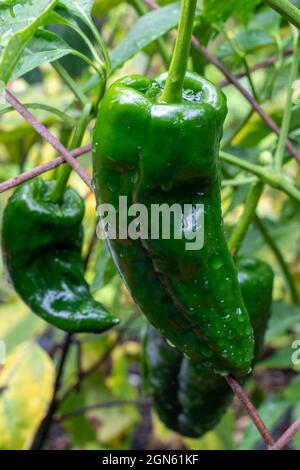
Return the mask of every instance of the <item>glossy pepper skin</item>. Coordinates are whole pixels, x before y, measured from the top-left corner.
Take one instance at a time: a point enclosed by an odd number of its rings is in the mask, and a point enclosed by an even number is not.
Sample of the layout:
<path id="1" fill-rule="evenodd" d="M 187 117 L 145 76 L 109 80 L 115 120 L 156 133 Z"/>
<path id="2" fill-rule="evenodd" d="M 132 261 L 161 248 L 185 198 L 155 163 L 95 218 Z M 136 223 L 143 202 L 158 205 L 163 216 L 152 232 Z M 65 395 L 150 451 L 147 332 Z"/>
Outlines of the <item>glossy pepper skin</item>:
<path id="1" fill-rule="evenodd" d="M 225 374 L 244 375 L 248 373 L 253 357 L 253 334 L 248 314 L 244 304 L 237 279 L 237 273 L 224 237 L 220 196 L 219 159 L 218 154 L 223 122 L 227 113 L 226 100 L 222 92 L 211 83 L 195 74 L 187 74 L 184 85 L 183 102 L 178 104 L 164 104 L 159 102 L 166 76 L 162 76 L 154 80 L 141 76 L 130 76 L 115 82 L 107 92 L 100 105 L 93 140 L 94 182 L 98 204 L 108 203 L 118 208 L 119 196 L 127 196 L 128 206 L 134 203 L 142 203 L 150 210 L 151 204 L 194 204 L 204 204 L 204 247 L 199 250 L 186 250 L 186 243 L 193 229 L 199 231 L 200 227 L 190 227 L 183 232 L 183 239 L 150 239 L 137 240 L 107 239 L 114 260 L 134 300 L 151 323 L 180 350 L 192 359 L 205 360 L 206 367 Z"/>
<path id="2" fill-rule="evenodd" d="M 161 420 L 171 429 L 183 435 L 190 437 L 199 437 L 212 428 L 217 424 L 232 399 L 232 394 L 224 378 L 212 373 L 200 362 L 191 361 L 181 355 L 177 349 L 170 346 L 156 329 L 149 326 L 144 348 L 145 380 L 152 395 L 155 408 Z M 264 336 L 271 313 L 273 283 L 274 277 L 273 272 L 269 265 L 261 261 L 251 258 L 244 258 L 239 260 L 237 264 L 239 281 L 244 299 L 253 325 L 255 340 L 255 361 L 258 357 L 263 343 Z"/>
<path id="3" fill-rule="evenodd" d="M 49 196 L 54 183 L 36 178 L 18 187 L 9 200 L 4 212 L 2 234 L 2 244 L 5 268 L 16 291 L 33 312 L 51 324 L 63 330 L 71 332 L 91 332 L 100 333 L 105 331 L 118 323 L 118 319 L 111 316 L 102 305 L 94 300 L 84 277 L 83 261 L 81 255 L 83 236 L 82 221 L 84 213 L 84 203 L 80 196 L 72 189 L 66 189 L 62 204 L 55 204 L 51 202 Z"/>

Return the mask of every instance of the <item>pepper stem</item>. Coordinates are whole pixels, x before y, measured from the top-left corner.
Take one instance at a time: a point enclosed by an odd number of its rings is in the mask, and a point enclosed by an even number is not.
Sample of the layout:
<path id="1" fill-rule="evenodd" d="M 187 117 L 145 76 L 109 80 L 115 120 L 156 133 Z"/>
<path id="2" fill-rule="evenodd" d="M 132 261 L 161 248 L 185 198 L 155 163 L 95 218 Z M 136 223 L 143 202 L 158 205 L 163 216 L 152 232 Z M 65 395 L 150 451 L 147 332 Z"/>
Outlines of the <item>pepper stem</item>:
<path id="1" fill-rule="evenodd" d="M 179 24 L 178 34 L 166 82 L 164 91 L 160 99 L 161 102 L 170 103 L 177 103 L 182 101 L 182 93 L 185 76 L 189 58 L 195 13 L 196 12 L 197 0 L 182 0 L 181 10 Z"/>
<path id="2" fill-rule="evenodd" d="M 89 102 L 84 106 L 81 117 L 75 130 L 71 138 L 69 146 L 68 146 L 70 151 L 80 146 L 86 130 L 90 118 L 90 114 L 92 106 Z M 72 171 L 72 166 L 65 164 L 61 170 L 54 186 L 51 193 L 50 198 L 53 203 L 62 203 L 66 186 Z"/>

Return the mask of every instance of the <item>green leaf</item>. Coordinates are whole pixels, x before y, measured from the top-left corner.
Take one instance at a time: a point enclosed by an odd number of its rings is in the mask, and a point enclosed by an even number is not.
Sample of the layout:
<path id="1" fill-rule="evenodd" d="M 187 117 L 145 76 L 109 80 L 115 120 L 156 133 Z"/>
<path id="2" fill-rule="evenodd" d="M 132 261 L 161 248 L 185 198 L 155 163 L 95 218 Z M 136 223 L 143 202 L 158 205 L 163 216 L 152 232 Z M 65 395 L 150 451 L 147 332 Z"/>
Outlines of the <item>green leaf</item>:
<path id="1" fill-rule="evenodd" d="M 60 0 L 60 4 L 64 5 L 68 10 L 76 16 L 80 18 L 84 21 L 88 20 L 89 22 L 91 18 L 91 12 L 93 5 L 94 1 L 92 0 Z"/>
<path id="2" fill-rule="evenodd" d="M 268 329 L 266 335 L 265 341 L 268 342 L 277 337 L 285 333 L 289 329 L 294 326 L 298 322 L 300 322 L 300 308 L 293 306 L 287 304 L 274 302 L 273 305 L 273 311 L 272 316 L 270 320 Z"/>
<path id="3" fill-rule="evenodd" d="M 71 13 L 75 16 L 80 19 L 98 36 L 98 32 L 93 23 L 91 15 L 91 11 L 93 6 L 93 0 L 60 0 L 60 4 L 66 7 L 70 13 Z"/>
<path id="4" fill-rule="evenodd" d="M 59 59 L 68 54 L 75 52 L 64 40 L 54 33 L 40 29 L 35 34 L 25 49 L 13 73 L 13 78 L 21 77 L 23 75 L 44 63 L 50 63 Z"/>
<path id="5" fill-rule="evenodd" d="M 260 2 L 260 0 L 229 0 L 221 2 L 218 0 L 203 0 L 203 17 L 210 23 L 218 23 L 225 22 L 230 16 L 234 16 L 238 18 L 242 23 L 246 24 L 250 19 L 254 9 Z"/>
<path id="6" fill-rule="evenodd" d="M 263 47 L 269 46 L 273 44 L 274 40 L 271 35 L 264 31 L 258 30 L 241 30 L 235 35 L 234 39 L 239 47 L 243 52 L 247 54 L 252 53 L 258 50 Z M 220 48 L 217 53 L 218 58 L 223 59 L 227 59 L 232 56 L 236 55 L 231 45 L 226 41 Z M 237 60 L 238 58 L 234 59 Z"/>
<path id="7" fill-rule="evenodd" d="M 32 313 L 24 303 L 17 299 L 12 302 L 7 302 L 0 306 L 0 324 L 1 340 L 5 343 L 7 352 L 10 353 L 16 346 L 37 336 L 44 332 L 47 327 L 46 323 L 38 317 Z"/>
<path id="8" fill-rule="evenodd" d="M 167 6 L 150 12 L 143 16 L 137 21 L 124 40 L 112 51 L 111 55 L 112 69 L 115 70 L 148 45 L 178 25 L 180 10 L 179 1 Z"/>
<path id="9" fill-rule="evenodd" d="M 256 15 L 252 15 L 255 8 L 259 5 L 260 1 L 261 0 L 245 0 L 241 2 L 236 2 L 238 3 L 236 8 L 234 12 L 234 16 L 238 19 L 244 24 L 247 24 L 251 17 Z"/>
<path id="10" fill-rule="evenodd" d="M 29 448 L 36 431 L 48 408 L 52 396 L 55 371 L 54 366 L 48 355 L 37 345 L 33 343 L 22 343 L 12 354 L 8 356 L 7 361 L 0 373 L 0 389 L 2 389 L 0 396 L 0 450 L 24 450 Z"/>
<path id="11" fill-rule="evenodd" d="M 93 14 L 98 15 L 109 12 L 109 11 L 117 6 L 123 2 L 123 0 L 95 0 L 93 8 Z"/>
<path id="12" fill-rule="evenodd" d="M 264 402 L 258 409 L 259 414 L 265 423 L 268 429 L 271 431 L 288 409 L 290 405 L 288 401 L 278 397 L 272 397 L 264 401 Z M 239 450 L 246 450 L 253 449 L 261 440 L 260 434 L 252 421 L 247 427 L 245 431 L 242 443 L 239 448 Z"/>
<path id="13" fill-rule="evenodd" d="M 214 23 L 222 21 L 226 21 L 229 17 L 234 11 L 237 5 L 238 0 L 229 0 L 220 2 L 220 0 L 203 0 L 203 10 L 202 14 L 205 19 L 210 23 Z"/>
<path id="14" fill-rule="evenodd" d="M 9 81 L 18 62 L 26 46 L 38 28 L 44 24 L 49 14 L 58 2 L 58 0 L 31 0 L 31 2 L 19 3 L 10 8 L 0 6 L 0 36 L 1 34 L 0 50 L 1 54 L 0 59 L 0 78 L 5 84 Z"/>

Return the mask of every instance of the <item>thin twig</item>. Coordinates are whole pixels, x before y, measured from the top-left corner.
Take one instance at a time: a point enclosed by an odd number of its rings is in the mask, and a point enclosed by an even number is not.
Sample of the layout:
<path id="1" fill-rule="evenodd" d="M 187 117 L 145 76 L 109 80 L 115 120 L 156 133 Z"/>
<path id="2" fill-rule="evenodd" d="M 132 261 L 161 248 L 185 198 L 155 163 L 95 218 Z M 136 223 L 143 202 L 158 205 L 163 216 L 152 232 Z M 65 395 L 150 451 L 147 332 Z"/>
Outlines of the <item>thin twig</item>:
<path id="1" fill-rule="evenodd" d="M 234 378 L 229 375 L 226 379 L 234 394 L 238 397 L 246 411 L 255 425 L 262 437 L 265 442 L 268 446 L 273 446 L 275 442 L 269 432 L 266 426 L 259 415 L 254 406 L 242 388 Z"/>
<path id="2" fill-rule="evenodd" d="M 292 275 L 290 271 L 287 263 L 278 245 L 273 237 L 269 232 L 266 226 L 262 220 L 256 215 L 255 222 L 263 238 L 268 245 L 271 250 L 276 258 L 284 275 L 290 290 L 292 300 L 296 305 L 299 304 L 300 299 L 297 287 Z"/>
<path id="3" fill-rule="evenodd" d="M 60 416 L 55 417 L 54 420 L 56 422 L 61 422 L 70 418 L 72 418 L 86 413 L 86 412 L 98 409 L 103 409 L 124 406 L 140 406 L 144 403 L 138 400 L 115 400 L 113 401 L 103 402 L 85 406 L 64 414 Z"/>
<path id="4" fill-rule="evenodd" d="M 52 170 L 62 164 L 65 164 L 66 162 L 64 158 L 60 156 L 44 164 L 38 166 L 17 176 L 7 180 L 0 184 L 0 193 L 2 193 L 40 175 L 47 172 Z M 73 158 L 77 158 L 82 155 L 87 153 L 91 150 L 91 146 L 92 145 L 88 144 L 84 146 L 76 149 L 70 152 Z"/>
<path id="5" fill-rule="evenodd" d="M 55 149 L 58 151 L 69 164 L 78 174 L 87 185 L 92 192 L 93 190 L 90 178 L 83 167 L 79 164 L 73 156 L 59 141 L 54 135 L 50 133 L 48 129 L 33 116 L 31 112 L 26 109 L 7 88 L 5 91 L 5 97 L 7 101 L 25 120 L 29 122 L 31 126 L 35 129 L 37 133 Z"/>
<path id="6" fill-rule="evenodd" d="M 300 417 L 296 422 L 292 424 L 274 444 L 269 447 L 269 450 L 280 450 L 284 448 L 296 433 L 300 431 Z"/>
<path id="7" fill-rule="evenodd" d="M 277 56 L 273 56 L 257 64 L 250 68 L 250 72 L 252 73 L 269 67 L 275 64 L 278 59 Z M 218 83 L 219 88 L 223 88 L 227 86 L 233 84 L 227 79 L 225 79 Z M 246 77 L 246 72 L 242 71 L 233 75 L 238 80 L 243 78 Z M 293 52 L 293 48 L 288 48 L 290 49 L 285 50 L 282 55 L 284 58 L 290 56 Z"/>

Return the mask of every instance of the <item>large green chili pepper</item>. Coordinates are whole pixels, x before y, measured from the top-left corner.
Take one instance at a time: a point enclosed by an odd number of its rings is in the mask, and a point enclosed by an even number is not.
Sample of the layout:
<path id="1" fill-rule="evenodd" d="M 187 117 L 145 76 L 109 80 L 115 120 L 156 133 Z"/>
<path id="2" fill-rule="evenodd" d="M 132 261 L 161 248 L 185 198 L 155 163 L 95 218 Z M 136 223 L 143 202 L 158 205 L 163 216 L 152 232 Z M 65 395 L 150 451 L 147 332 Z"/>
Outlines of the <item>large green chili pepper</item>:
<path id="1" fill-rule="evenodd" d="M 10 198 L 4 212 L 2 235 L 2 245 L 6 269 L 16 291 L 33 312 L 57 327 L 70 332 L 90 332 L 101 333 L 117 324 L 118 320 L 110 315 L 102 305 L 94 300 L 84 278 L 83 261 L 81 255 L 83 236 L 82 221 L 84 213 L 84 203 L 80 196 L 72 189 L 67 189 L 64 194 L 63 200 L 60 204 L 51 202 L 50 195 L 55 182 L 46 181 L 36 178 L 19 187 Z"/>
<path id="2" fill-rule="evenodd" d="M 155 408 L 160 418 L 170 429 L 190 437 L 199 437 L 216 425 L 226 409 L 232 398 L 232 393 L 224 378 L 209 371 L 202 363 L 189 360 L 181 355 L 178 350 L 170 346 L 157 330 L 149 326 L 145 342 L 143 363 L 145 368 L 144 372 L 145 380 L 152 395 Z M 271 311 L 273 282 L 274 276 L 272 270 L 268 264 L 252 258 L 239 259 L 237 264 L 239 281 L 244 299 L 249 312 L 254 331 L 255 341 L 255 360 L 259 356 Z"/>
<path id="3" fill-rule="evenodd" d="M 165 82 L 165 75 L 154 80 L 141 76 L 126 77 L 114 83 L 108 91 L 101 102 L 93 139 L 94 157 L 94 182 L 98 204 L 108 203 L 117 209 L 119 204 L 119 196 L 126 196 L 128 204 L 141 203 L 150 211 L 152 204 L 179 204 L 182 209 L 185 204 L 204 204 L 204 245 L 201 250 L 186 250 L 186 244 L 190 236 L 202 229 L 194 224 L 183 229 L 181 240 L 170 238 L 148 239 L 108 239 L 110 250 L 119 270 L 135 301 L 152 324 L 180 350 L 192 359 L 205 359 L 206 366 L 224 374 L 231 373 L 238 375 L 248 374 L 253 358 L 253 333 L 237 280 L 237 273 L 225 241 L 221 211 L 219 167 L 218 153 L 223 123 L 227 111 L 226 100 L 222 92 L 208 81 L 194 74 L 187 74 L 184 85 L 183 102 L 178 104 L 166 104 L 159 102 Z"/>

